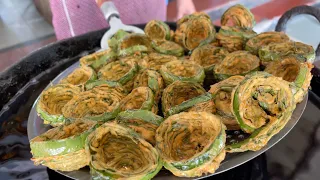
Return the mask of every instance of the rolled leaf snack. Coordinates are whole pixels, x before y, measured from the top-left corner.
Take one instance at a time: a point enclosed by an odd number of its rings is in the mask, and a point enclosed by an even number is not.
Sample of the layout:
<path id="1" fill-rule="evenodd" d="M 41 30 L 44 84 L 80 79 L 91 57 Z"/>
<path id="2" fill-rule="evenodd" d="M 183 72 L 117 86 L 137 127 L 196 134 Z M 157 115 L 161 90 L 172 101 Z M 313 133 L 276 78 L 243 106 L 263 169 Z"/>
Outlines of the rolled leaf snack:
<path id="1" fill-rule="evenodd" d="M 141 87 L 148 87 L 152 90 L 154 94 L 155 102 L 156 104 L 160 100 L 162 92 L 164 88 L 164 82 L 162 76 L 157 72 L 153 70 L 145 69 L 141 71 L 140 71 L 136 77 L 134 81 L 134 88 Z"/>
<path id="2" fill-rule="evenodd" d="M 160 72 L 164 80 L 166 85 L 168 85 L 178 80 L 183 81 L 187 81 L 196 82 L 202 84 L 204 80 L 205 76 L 204 69 L 200 65 L 196 64 L 186 61 L 178 60 L 174 60 L 176 61 L 171 61 L 165 64 L 161 67 Z"/>
<path id="3" fill-rule="evenodd" d="M 126 36 L 130 34 L 130 33 L 127 32 L 121 29 L 120 29 L 108 40 L 108 44 L 110 48 L 113 52 L 119 53 L 119 47 L 118 47 L 121 40 Z"/>
<path id="4" fill-rule="evenodd" d="M 144 31 L 147 37 L 148 37 L 152 40 L 170 40 L 171 38 L 171 31 L 168 25 L 165 23 L 161 21 L 157 20 L 150 20 L 146 25 L 144 29 Z"/>
<path id="5" fill-rule="evenodd" d="M 203 67 L 205 72 L 204 86 L 209 86 L 213 84 L 214 84 L 213 70 L 216 65 L 222 62 L 222 61 L 226 56 L 229 53 L 225 48 L 212 46 L 211 44 L 207 44 L 209 45 L 204 45 L 194 49 L 190 57 L 190 60 Z"/>
<path id="6" fill-rule="evenodd" d="M 69 119 L 84 118 L 96 121 L 103 122 L 111 120 L 115 118 L 120 111 L 120 101 L 126 96 L 115 89 L 106 88 L 102 86 L 97 86 L 91 90 L 83 92 L 74 97 L 64 106 L 62 110 L 62 114 Z"/>
<path id="7" fill-rule="evenodd" d="M 248 9 L 242 5 L 238 4 L 233 6 L 232 6 L 226 10 L 223 14 L 221 18 L 221 25 L 224 26 L 239 26 L 243 28 L 252 29 L 255 24 L 255 21 L 254 16 L 249 9 Z"/>
<path id="8" fill-rule="evenodd" d="M 97 77 L 96 73 L 95 72 L 92 68 L 84 66 L 76 69 L 72 72 L 66 77 L 60 81 L 60 83 L 65 84 L 69 84 L 76 85 L 82 87 L 89 81 L 95 80 Z"/>
<path id="9" fill-rule="evenodd" d="M 162 96 L 162 110 L 165 117 L 184 111 L 186 111 L 190 110 L 190 108 L 194 107 L 194 109 L 197 109 L 196 105 L 199 104 L 207 102 L 210 104 L 212 97 L 210 93 L 206 93 L 206 92 L 203 87 L 199 84 L 194 82 L 182 81 L 175 81 L 175 82 L 171 84 L 167 87 L 165 89 Z M 209 106 L 209 108 L 211 107 L 211 110 L 214 111 L 214 107 Z M 197 105 L 205 107 L 207 105 Z"/>
<path id="10" fill-rule="evenodd" d="M 204 18 L 208 20 L 210 20 L 210 16 L 207 14 L 203 12 L 194 12 L 194 13 L 184 16 L 177 21 L 177 26 L 179 26 L 184 25 L 182 24 L 192 19 L 200 18 Z"/>
<path id="11" fill-rule="evenodd" d="M 117 53 L 109 49 L 103 51 L 94 53 L 83 57 L 79 60 L 80 62 L 80 66 L 88 66 L 92 68 L 97 72 L 102 67 L 106 64 L 115 60 L 116 60 L 117 56 Z"/>
<path id="12" fill-rule="evenodd" d="M 226 126 L 228 130 L 235 130 L 240 129 L 239 125 L 235 117 L 232 112 L 231 97 L 232 92 L 240 82 L 244 80 L 244 78 L 245 77 L 236 75 L 222 81 L 211 86 L 210 90 L 209 91 L 212 95 L 216 110 L 215 115 L 221 118 L 222 121 Z"/>
<path id="13" fill-rule="evenodd" d="M 119 56 L 127 56 L 132 55 L 137 53 L 141 53 L 148 52 L 152 50 L 151 43 L 150 39 L 145 35 L 143 34 L 136 33 L 132 33 L 127 35 L 119 41 L 118 48 L 118 52 Z"/>
<path id="14" fill-rule="evenodd" d="M 291 88 L 288 82 L 278 77 L 273 76 L 265 72 L 255 72 L 246 76 L 245 80 L 241 81 L 239 85 L 233 90 L 232 97 L 232 111 L 237 120 L 240 127 L 243 131 L 250 134 L 247 138 L 236 141 L 226 146 L 226 150 L 229 152 L 257 151 L 264 147 L 272 137 L 280 131 L 286 124 L 289 120 L 296 106 Z"/>
<path id="15" fill-rule="evenodd" d="M 44 120 L 44 124 L 49 124 L 53 126 L 57 126 L 62 125 L 67 121 L 67 118 L 62 114 L 62 110 L 65 105 L 75 96 L 79 94 L 81 92 L 81 88 L 80 87 L 69 84 L 58 84 L 53 86 L 52 86 L 45 90 L 41 93 L 40 98 L 36 106 L 36 109 L 39 116 Z"/>
<path id="16" fill-rule="evenodd" d="M 118 124 L 109 122 L 102 125 L 89 135 L 86 140 L 86 150 L 90 156 L 90 173 L 93 179 L 144 179 L 148 180 L 153 178 L 160 170 L 163 164 L 160 158 L 158 151 L 138 134 L 132 130 Z"/>
<path id="17" fill-rule="evenodd" d="M 281 32 L 278 32 L 272 31 L 270 32 L 264 32 L 255 36 L 251 38 L 247 41 L 245 46 L 245 50 L 255 55 L 259 55 L 258 54 L 259 49 L 271 43 L 279 43 L 286 42 L 290 41 L 290 39 L 285 33 Z"/>
<path id="18" fill-rule="evenodd" d="M 183 18 L 177 22 L 178 26 L 174 36 L 174 41 L 179 44 L 183 46 L 184 48 L 188 50 L 192 50 L 201 45 L 207 44 L 213 41 L 215 36 L 215 29 L 212 24 L 212 23 L 209 16 L 197 13 L 199 14 L 192 14 L 185 18 Z"/>
<path id="19" fill-rule="evenodd" d="M 138 63 L 140 67 L 144 69 L 145 68 L 153 70 L 160 71 L 161 66 L 171 61 L 178 60 L 177 57 L 170 55 L 161 54 L 157 53 L 151 53 L 141 59 L 140 63 Z"/>
<path id="20" fill-rule="evenodd" d="M 301 63 L 297 57 L 293 56 L 288 56 L 281 59 L 282 60 L 273 61 L 267 65 L 265 71 L 275 76 L 280 77 L 285 80 L 289 82 L 293 82 L 293 90 L 295 90 L 294 95 L 296 103 L 297 103 L 301 102 L 308 91 L 312 77 L 311 70 L 314 66 L 312 64 L 307 62 L 303 63 Z"/>
<path id="21" fill-rule="evenodd" d="M 315 59 L 315 52 L 312 46 L 299 42 L 295 42 L 289 41 L 291 42 L 273 43 L 272 43 L 259 49 L 259 57 L 261 60 L 262 65 L 266 66 L 269 63 L 275 60 L 278 60 L 288 55 L 295 56 L 302 62 L 308 62 L 312 63 Z"/>
<path id="22" fill-rule="evenodd" d="M 72 171 L 77 170 L 85 166 L 89 165 L 89 155 L 85 150 L 85 141 L 87 136 L 94 130 L 96 126 L 96 122 L 83 119 L 79 119 L 74 122 L 70 124 L 57 127 L 53 128 L 42 134 L 30 140 L 30 144 L 32 156 L 33 156 L 31 160 L 34 161 L 34 165 L 43 165 L 55 170 L 68 171 Z"/>
<path id="23" fill-rule="evenodd" d="M 235 75 L 245 75 L 252 72 L 260 70 L 259 69 L 260 65 L 260 61 L 258 57 L 249 53 L 250 52 L 244 51 L 236 51 L 227 55 L 226 56 L 220 64 L 216 65 L 213 72 L 215 77 L 216 81 L 221 81 Z"/>
<path id="24" fill-rule="evenodd" d="M 159 53 L 164 54 L 171 55 L 179 57 L 184 55 L 184 48 L 178 44 L 172 41 L 160 40 L 156 41 L 154 41 L 151 43 L 153 48 Z"/>
<path id="25" fill-rule="evenodd" d="M 221 46 L 225 48 L 230 52 L 238 51 L 239 50 L 243 50 L 245 47 L 245 45 L 248 40 L 256 35 L 256 34 L 257 33 L 250 29 L 245 29 L 240 27 L 236 27 L 222 26 L 216 36 L 216 38 Z"/>
<path id="26" fill-rule="evenodd" d="M 225 128 L 220 119 L 211 113 L 203 112 L 183 112 L 169 117 L 159 127 L 156 132 L 156 140 L 157 144 L 156 146 L 164 162 L 164 167 L 170 171 L 176 176 L 185 177 L 196 177 L 208 173 L 214 173 L 225 156 L 225 152 L 224 148 L 226 139 Z"/>
<path id="27" fill-rule="evenodd" d="M 104 80 L 117 82 L 119 83 L 129 92 L 131 91 L 133 87 L 133 83 L 134 79 L 137 74 L 138 70 L 138 67 L 136 63 L 132 60 L 125 61 L 121 60 L 113 62 L 112 62 L 108 64 L 99 70 L 98 75 L 98 79 L 100 80 Z"/>
<path id="28" fill-rule="evenodd" d="M 96 89 L 95 90 L 99 89 L 103 91 L 115 90 L 124 95 L 127 95 L 128 93 L 120 83 L 111 81 L 101 80 L 93 80 L 95 81 L 90 81 L 86 84 L 85 88 L 86 90 L 90 90 L 94 88 Z M 99 88 L 95 88 L 95 87 L 99 86 Z"/>
<path id="29" fill-rule="evenodd" d="M 116 118 L 117 123 L 123 125 L 132 129 L 139 134 L 147 141 L 151 144 L 155 146 L 155 134 L 158 127 L 159 127 L 163 120 L 163 118 L 149 111 L 145 110 L 127 110 L 127 111 L 120 112 Z"/>
<path id="30" fill-rule="evenodd" d="M 133 89 L 131 93 L 129 93 L 126 97 L 121 100 L 121 104 L 120 107 L 121 111 L 136 109 L 146 110 L 151 111 L 156 114 L 158 110 L 158 109 L 153 106 L 157 106 L 154 101 L 154 97 L 153 93 L 151 89 L 147 87 L 138 87 L 134 89 Z"/>

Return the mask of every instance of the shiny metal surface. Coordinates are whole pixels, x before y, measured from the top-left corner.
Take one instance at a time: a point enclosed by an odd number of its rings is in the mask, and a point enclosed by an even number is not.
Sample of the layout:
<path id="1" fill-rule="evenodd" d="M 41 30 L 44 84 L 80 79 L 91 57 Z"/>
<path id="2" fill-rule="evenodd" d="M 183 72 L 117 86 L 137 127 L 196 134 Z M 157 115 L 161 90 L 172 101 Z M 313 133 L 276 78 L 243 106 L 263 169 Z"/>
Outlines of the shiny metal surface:
<path id="1" fill-rule="evenodd" d="M 302 102 L 298 104 L 291 118 L 284 128 L 277 134 L 271 138 L 267 145 L 259 151 L 253 152 L 248 152 L 227 154 L 226 158 L 221 164 L 218 170 L 214 174 L 210 174 L 197 178 L 198 179 L 209 177 L 213 175 L 221 173 L 238 166 L 258 156 L 269 149 L 277 143 L 289 133 L 299 120 L 304 111 L 307 104 L 308 98 L 307 94 Z M 37 114 L 35 106 L 39 98 L 39 96 L 34 103 L 29 115 L 28 120 L 28 136 L 29 140 L 36 136 L 37 136 L 46 131 L 51 127 L 48 125 L 43 125 L 43 121 Z M 67 172 L 58 172 L 68 177 L 75 179 L 83 180 L 90 179 L 89 168 L 85 167 L 77 171 Z M 68 68 L 56 77 L 47 87 L 48 87 L 52 84 L 57 84 L 61 79 L 65 77 L 75 69 L 79 66 L 79 61 Z M 167 179 L 171 180 L 180 179 L 193 179 L 191 178 L 183 178 L 172 175 L 169 171 L 162 169 L 154 179 Z"/>

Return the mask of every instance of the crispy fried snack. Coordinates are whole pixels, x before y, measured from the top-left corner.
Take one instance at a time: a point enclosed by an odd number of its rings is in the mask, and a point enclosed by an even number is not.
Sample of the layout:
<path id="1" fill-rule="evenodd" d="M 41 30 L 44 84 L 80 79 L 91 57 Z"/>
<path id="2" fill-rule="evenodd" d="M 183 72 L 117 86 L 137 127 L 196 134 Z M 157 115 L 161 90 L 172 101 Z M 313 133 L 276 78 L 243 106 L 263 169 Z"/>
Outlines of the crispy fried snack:
<path id="1" fill-rule="evenodd" d="M 175 56 L 179 57 L 184 55 L 184 48 L 178 44 L 172 41 L 160 40 L 156 41 L 154 41 L 151 43 L 153 48 L 158 52 L 162 54 L 172 55 Z"/>
<path id="2" fill-rule="evenodd" d="M 76 85 L 82 87 L 86 86 L 85 85 L 88 81 L 92 81 L 96 79 L 97 77 L 96 73 L 95 72 L 92 68 L 85 66 L 84 66 L 76 69 L 72 72 L 66 77 L 59 82 L 62 84 L 69 84 Z"/>
<path id="3" fill-rule="evenodd" d="M 313 63 L 313 62 L 315 58 L 315 52 L 312 46 L 299 42 L 295 42 L 289 41 L 288 42 L 276 43 L 272 43 L 259 49 L 259 57 L 261 60 L 262 65 L 266 66 L 266 65 L 272 61 L 277 60 L 288 55 L 295 56 L 302 62 L 308 62 Z"/>
<path id="4" fill-rule="evenodd" d="M 154 100 L 154 95 L 152 90 L 148 87 L 138 87 L 134 89 L 133 89 L 131 93 L 121 100 L 121 104 L 120 107 L 121 111 L 136 109 L 139 109 L 151 111 L 156 114 L 158 110 L 157 105 Z"/>
<path id="5" fill-rule="evenodd" d="M 162 167 L 162 161 L 156 149 L 138 134 L 129 128 L 123 126 L 115 123 L 110 122 L 102 125 L 89 135 L 86 140 L 86 150 L 90 157 L 90 173 L 93 179 L 151 179 L 159 172 Z"/>
<path id="6" fill-rule="evenodd" d="M 40 98 L 37 104 L 36 109 L 39 116 L 44 120 L 44 124 L 49 124 L 53 126 L 57 126 L 62 125 L 67 121 L 66 117 L 62 115 L 62 110 L 65 105 L 75 96 L 79 94 L 81 92 L 81 88 L 70 84 L 59 84 L 52 86 L 45 90 L 41 93 Z"/>
<path id="7" fill-rule="evenodd" d="M 85 166 L 89 165 L 89 156 L 86 152 L 84 147 L 86 138 L 95 128 L 97 124 L 96 122 L 82 119 L 79 119 L 74 122 L 70 124 L 57 127 L 51 129 L 37 137 L 33 138 L 30 142 L 31 152 L 33 156 L 32 160 L 35 165 L 43 165 L 48 167 L 53 170 L 70 171 L 77 170 Z"/>
<path id="8" fill-rule="evenodd" d="M 99 70 L 98 75 L 98 79 L 100 80 L 104 80 L 117 82 L 119 83 L 129 92 L 131 91 L 133 87 L 133 83 L 134 79 L 137 74 L 138 70 L 138 67 L 136 63 L 132 60 L 121 60 L 113 62 L 112 62 L 108 64 Z"/>
<path id="9" fill-rule="evenodd" d="M 224 148 L 226 139 L 225 128 L 220 119 L 211 113 L 203 112 L 182 112 L 182 113 L 171 116 L 164 121 L 156 131 L 156 146 L 164 162 L 164 167 L 170 171 L 176 176 L 185 177 L 193 177 L 200 176 L 205 173 L 214 173 L 225 156 L 225 152 Z"/>
<path id="10" fill-rule="evenodd" d="M 301 63 L 297 57 L 293 56 L 287 56 L 278 61 L 274 61 L 268 64 L 265 70 L 267 72 L 275 76 L 280 77 L 285 80 L 289 82 L 293 82 L 292 87 L 294 91 L 294 95 L 296 103 L 297 103 L 301 102 L 308 91 L 312 77 L 311 70 L 314 66 L 312 64 L 307 62 L 303 63 Z"/>
<path id="11" fill-rule="evenodd" d="M 245 50 L 255 55 L 258 55 L 258 50 L 264 46 L 268 45 L 271 43 L 278 43 L 287 42 L 291 40 L 289 38 L 285 33 L 281 32 L 276 32 L 272 31 L 270 32 L 264 32 L 253 37 L 248 40 L 245 46 Z"/>
<path id="12" fill-rule="evenodd" d="M 116 60 L 117 56 L 117 53 L 109 49 L 103 51 L 94 53 L 83 57 L 79 59 L 80 63 L 80 66 L 88 66 L 92 68 L 96 71 L 97 71 L 106 64 L 115 60 Z"/>
<path id="13" fill-rule="evenodd" d="M 171 55 L 167 55 L 156 53 L 150 53 L 150 54 L 144 57 L 139 63 L 139 65 L 140 67 L 149 69 L 159 71 L 162 65 L 166 64 L 166 63 L 171 61 L 178 60 L 177 57 Z"/>
<path id="14" fill-rule="evenodd" d="M 221 63 L 215 66 L 213 73 L 216 80 L 219 81 L 223 80 L 235 75 L 245 75 L 252 72 L 257 71 L 259 70 L 260 62 L 259 58 L 257 56 L 253 55 L 246 51 L 236 51 L 227 55 L 226 56 Z"/>
<path id="15" fill-rule="evenodd" d="M 184 111 L 195 111 L 193 110 L 205 111 L 213 113 L 215 111 L 213 101 L 212 103 L 212 98 L 211 94 L 206 92 L 200 84 L 194 82 L 182 81 L 176 81 L 167 87 L 166 87 L 163 93 L 162 98 L 162 110 L 165 117 Z"/>
<path id="16" fill-rule="evenodd" d="M 222 62 L 222 61 L 226 56 L 229 53 L 225 48 L 212 46 L 211 44 L 207 44 L 194 49 L 190 57 L 190 61 L 192 61 L 199 65 L 201 65 L 204 69 L 205 73 L 204 86 L 209 86 L 213 84 L 214 83 L 213 70 L 216 65 Z"/>
<path id="17" fill-rule="evenodd" d="M 164 82 L 162 76 L 156 71 L 148 69 L 143 69 L 145 70 L 140 71 L 136 77 L 134 81 L 134 88 L 141 87 L 148 87 L 153 91 L 155 100 L 155 103 L 158 103 L 161 97 L 162 92 L 164 88 Z"/>
<path id="18" fill-rule="evenodd" d="M 230 152 L 257 151 L 264 147 L 272 137 L 280 131 L 286 124 L 291 117 L 292 113 L 296 106 L 291 88 L 288 82 L 281 79 L 281 78 L 272 76 L 265 72 L 256 72 L 249 75 L 233 90 L 232 97 L 232 111 L 238 122 L 241 129 L 245 132 L 250 134 L 249 137 L 238 142 L 235 142 L 225 148 Z"/>
<path id="19" fill-rule="evenodd" d="M 255 24 L 255 21 L 254 16 L 249 9 L 239 4 L 238 4 L 231 7 L 225 11 L 221 18 L 221 25 L 224 26 L 239 26 L 243 28 L 252 29 Z"/>
<path id="20" fill-rule="evenodd" d="M 119 56 L 127 56 L 139 53 L 149 52 L 152 51 L 151 42 L 149 38 L 146 35 L 142 34 L 134 33 L 130 33 L 132 34 L 125 35 L 120 41 L 119 39 L 118 50 Z"/>
<path id="21" fill-rule="evenodd" d="M 215 36 L 215 29 L 213 26 L 209 16 L 203 13 L 195 13 L 178 20 L 177 24 L 178 26 L 174 36 L 174 41 L 181 45 L 186 49 L 188 50 L 192 50 L 201 45 L 207 44 L 213 41 Z"/>
<path id="22" fill-rule="evenodd" d="M 161 67 L 160 72 L 164 80 L 166 85 L 168 85 L 178 80 L 183 81 L 189 81 L 196 82 L 202 84 L 204 80 L 205 76 L 204 69 L 200 65 L 192 63 L 187 61 L 179 60 L 174 60 L 176 61 L 172 61 L 165 64 Z"/>
<path id="23" fill-rule="evenodd" d="M 243 50 L 248 39 L 249 39 L 255 36 L 256 34 L 257 33 L 250 29 L 245 29 L 240 27 L 236 27 L 222 26 L 218 33 L 217 33 L 216 37 L 220 45 L 225 48 L 230 52 L 238 51 L 239 50 Z"/>
<path id="24" fill-rule="evenodd" d="M 96 121 L 105 122 L 114 119 L 120 111 L 120 101 L 126 96 L 118 89 L 109 87 L 104 85 L 99 85 L 88 91 L 83 92 L 75 96 L 64 106 L 62 110 L 62 114 L 69 119 L 84 118 Z"/>
<path id="25" fill-rule="evenodd" d="M 157 20 L 150 20 L 146 25 L 144 30 L 147 37 L 148 37 L 152 40 L 170 40 L 171 38 L 171 31 L 168 25 L 165 23 L 161 21 Z"/>
<path id="26" fill-rule="evenodd" d="M 127 111 L 120 112 L 116 118 L 117 123 L 123 125 L 132 129 L 139 134 L 147 141 L 151 144 L 155 146 L 155 137 L 156 129 L 159 127 L 163 120 L 163 118 L 149 111 L 145 110 L 127 110 Z"/>
<path id="27" fill-rule="evenodd" d="M 212 85 L 210 90 L 208 91 L 212 94 L 214 105 L 215 103 L 216 111 L 214 114 L 221 118 L 222 121 L 226 126 L 228 130 L 235 130 L 240 129 L 239 125 L 234 116 L 232 112 L 231 100 L 231 96 L 233 89 L 245 78 L 242 76 L 231 76 L 231 77 L 213 85 Z"/>

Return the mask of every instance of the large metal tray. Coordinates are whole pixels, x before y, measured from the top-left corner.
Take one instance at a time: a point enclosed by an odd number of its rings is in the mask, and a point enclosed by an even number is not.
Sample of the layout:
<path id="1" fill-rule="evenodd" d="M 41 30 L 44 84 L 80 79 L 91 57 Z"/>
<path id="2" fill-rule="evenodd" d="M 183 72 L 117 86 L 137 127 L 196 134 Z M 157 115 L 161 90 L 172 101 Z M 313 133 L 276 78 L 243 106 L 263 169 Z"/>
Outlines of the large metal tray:
<path id="1" fill-rule="evenodd" d="M 248 152 L 227 154 L 226 158 L 221 164 L 218 170 L 213 174 L 208 174 L 195 179 L 199 179 L 211 176 L 228 170 L 238 166 L 256 157 L 269 149 L 277 143 L 289 133 L 292 128 L 296 125 L 302 115 L 307 103 L 308 94 L 301 103 L 299 103 L 293 113 L 292 117 L 286 125 L 279 133 L 272 137 L 266 146 L 260 150 L 255 152 Z M 41 134 L 48 130 L 51 127 L 48 125 L 44 125 L 42 119 L 37 115 L 36 108 L 36 104 L 39 98 L 39 96 L 34 103 L 29 115 L 28 122 L 28 136 L 29 140 L 36 136 Z M 89 168 L 85 167 L 77 171 L 68 172 L 64 172 L 58 171 L 60 173 L 70 178 L 83 180 L 90 179 Z M 65 77 L 75 69 L 79 66 L 79 61 L 65 70 L 61 73 L 54 79 L 52 81 L 47 87 L 48 87 L 52 84 L 57 84 L 61 79 Z M 158 173 L 154 179 L 167 179 L 171 180 L 180 179 L 193 179 L 191 178 L 185 178 L 177 177 L 173 175 L 167 170 L 163 169 Z"/>

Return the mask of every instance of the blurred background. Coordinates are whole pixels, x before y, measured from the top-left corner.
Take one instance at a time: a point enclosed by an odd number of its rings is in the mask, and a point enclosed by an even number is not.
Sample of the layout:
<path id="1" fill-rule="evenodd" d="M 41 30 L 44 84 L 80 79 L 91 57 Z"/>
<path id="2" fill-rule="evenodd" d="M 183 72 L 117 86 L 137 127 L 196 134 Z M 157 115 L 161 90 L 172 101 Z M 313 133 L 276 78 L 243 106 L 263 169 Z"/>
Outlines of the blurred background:
<path id="1" fill-rule="evenodd" d="M 26 55 L 35 50 L 47 44 L 57 41 L 52 24 L 52 14 L 49 0 L 0 0 L 0 72 L 19 60 Z M 234 0 L 193 0 L 194 6 L 188 9 L 199 11 L 204 11 L 208 13 L 215 25 L 219 25 L 222 13 L 229 7 L 235 4 L 240 3 L 252 10 L 257 22 L 255 29 L 258 32 L 273 30 L 280 16 L 286 11 L 296 6 L 306 4 L 311 5 L 316 7 L 320 7 L 320 2 L 317 0 Z M 295 18 L 292 22 L 288 23 L 289 28 L 287 33 L 292 37 L 296 39 L 315 46 L 319 42 L 320 36 L 314 39 L 314 35 L 319 34 L 320 27 L 315 19 L 306 15 L 299 18 Z M 175 0 L 171 0 L 167 2 L 167 21 L 175 21 L 178 15 L 179 6 L 183 6 Z"/>

